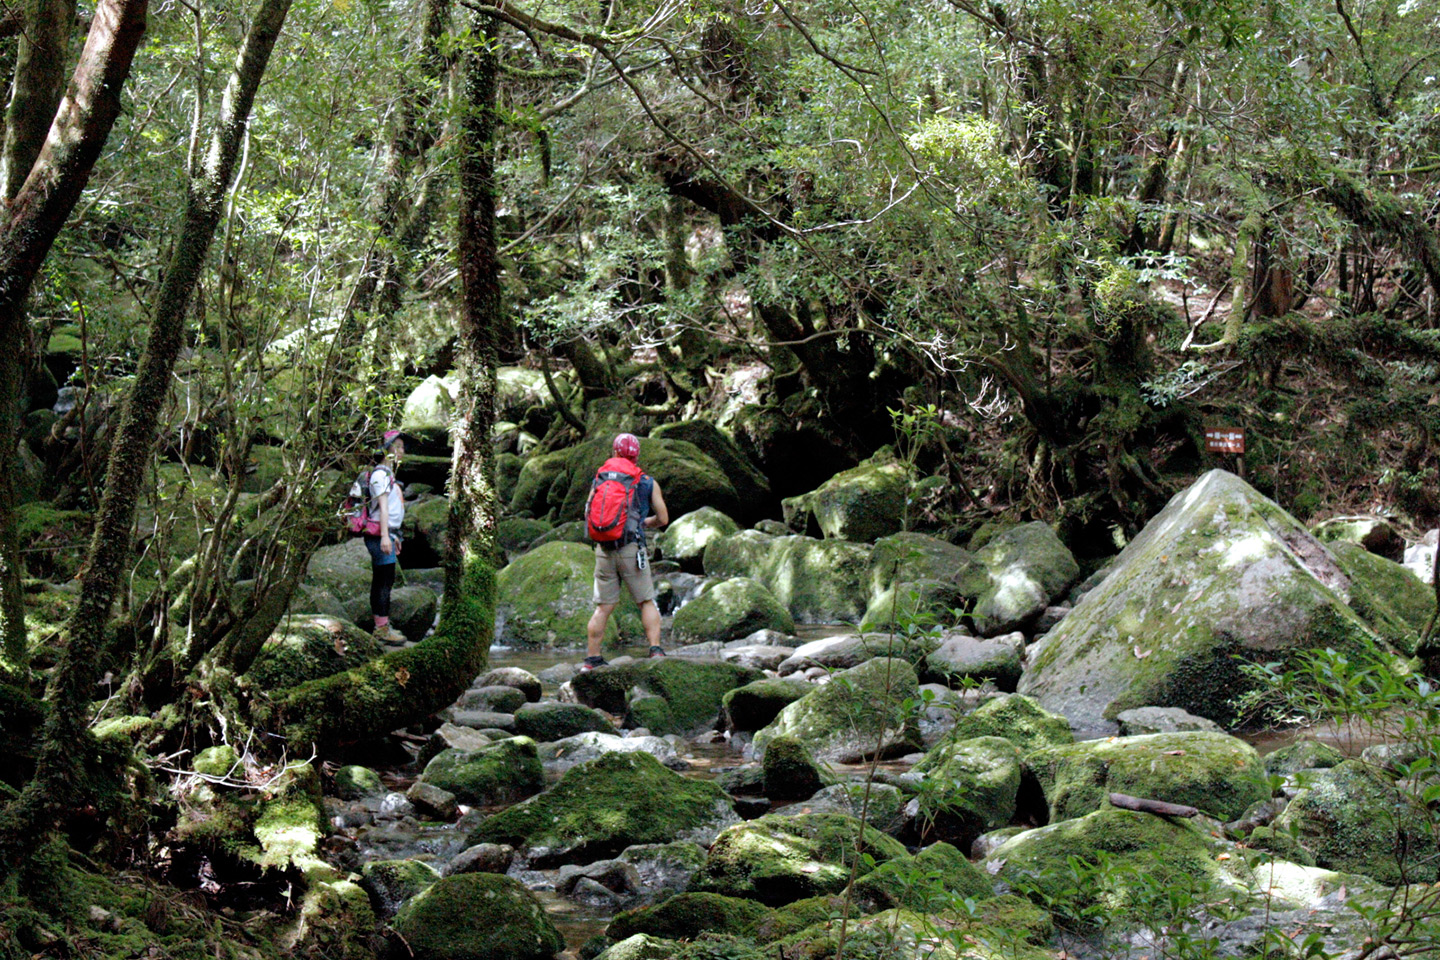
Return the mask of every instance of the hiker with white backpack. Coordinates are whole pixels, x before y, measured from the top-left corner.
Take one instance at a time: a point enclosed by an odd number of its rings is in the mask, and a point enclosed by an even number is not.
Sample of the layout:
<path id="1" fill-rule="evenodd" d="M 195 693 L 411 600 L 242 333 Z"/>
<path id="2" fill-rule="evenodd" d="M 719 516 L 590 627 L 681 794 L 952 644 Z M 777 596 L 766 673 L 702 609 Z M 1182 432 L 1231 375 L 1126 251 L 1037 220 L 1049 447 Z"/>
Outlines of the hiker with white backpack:
<path id="1" fill-rule="evenodd" d="M 370 466 L 362 472 L 352 486 L 347 503 L 349 532 L 362 535 L 372 562 L 370 604 L 374 622 L 374 637 L 381 642 L 403 643 L 405 638 L 390 627 L 390 603 L 398 559 L 402 544 L 401 528 L 405 508 L 402 485 L 395 478 L 396 466 L 405 453 L 404 440 L 399 430 L 390 430 L 383 434 Z"/>
<path id="2" fill-rule="evenodd" d="M 587 625 L 587 655 L 580 669 L 585 672 L 607 664 L 601 653 L 602 639 L 611 614 L 620 599 L 620 584 L 622 580 L 638 606 L 651 657 L 664 656 L 660 641 L 660 619 L 645 541 L 645 531 L 668 525 L 668 510 L 658 483 L 638 467 L 639 441 L 633 434 L 621 433 L 612 442 L 613 455 L 598 468 L 584 511 L 588 536 L 596 543 L 593 597 L 596 607 Z"/>

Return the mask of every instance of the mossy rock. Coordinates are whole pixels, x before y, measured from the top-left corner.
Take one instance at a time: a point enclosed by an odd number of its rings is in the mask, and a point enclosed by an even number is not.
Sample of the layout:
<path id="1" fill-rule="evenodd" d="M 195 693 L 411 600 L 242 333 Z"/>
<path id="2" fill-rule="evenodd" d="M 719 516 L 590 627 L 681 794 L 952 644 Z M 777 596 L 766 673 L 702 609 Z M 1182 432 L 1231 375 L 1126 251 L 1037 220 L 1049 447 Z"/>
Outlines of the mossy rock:
<path id="1" fill-rule="evenodd" d="M 397 914 L 408 901 L 428 889 L 440 880 L 440 874 L 429 864 L 416 860 L 379 860 L 365 863 L 362 867 L 360 885 L 369 896 L 371 904 L 377 916 L 387 920 Z"/>
<path id="2" fill-rule="evenodd" d="M 969 682 L 991 681 L 1001 690 L 1014 691 L 1022 673 L 1026 645 L 1022 634 L 1017 632 L 999 637 L 977 638 L 960 633 L 944 635 L 934 650 L 927 654 L 922 670 L 922 679 L 959 688 Z"/>
<path id="3" fill-rule="evenodd" d="M 402 533 L 406 539 L 406 545 L 401 552 L 403 557 L 408 550 L 410 564 L 421 564 L 415 557 L 434 564 L 444 557 L 450 514 L 449 499 L 436 496 L 423 499 L 416 504 L 407 506 L 406 514 L 402 525 Z"/>
<path id="4" fill-rule="evenodd" d="M 514 491 L 525 462 L 523 458 L 513 453 L 498 453 L 495 458 L 496 496 L 499 503 L 508 504 L 513 497 Z"/>
<path id="5" fill-rule="evenodd" d="M 533 519 L 512 517 L 498 521 L 496 525 L 496 538 L 501 549 L 505 551 L 507 558 L 512 559 L 526 551 L 535 540 L 552 529 L 552 525 L 546 521 Z"/>
<path id="6" fill-rule="evenodd" d="M 323 805 L 318 772 L 308 763 L 290 765 L 279 780 L 270 787 L 271 795 L 260 801 L 253 832 L 259 847 L 258 865 L 265 868 L 306 870 L 320 864 L 318 848 L 321 840 L 328 835 L 328 822 Z"/>
<path id="7" fill-rule="evenodd" d="M 754 937 L 761 944 L 773 943 L 816 925 L 841 916 L 846 910 L 845 898 L 836 894 L 801 899 L 776 908 L 755 928 Z M 857 907 L 852 903 L 849 908 L 851 914 L 856 913 Z"/>
<path id="8" fill-rule="evenodd" d="M 822 770 L 810 755 L 801 741 L 792 736 L 776 736 L 768 742 L 762 761 L 765 795 L 772 800 L 801 800 L 809 797 L 829 784 L 832 778 Z"/>
<path id="9" fill-rule="evenodd" d="M 496 416 L 500 419 L 520 422 L 531 407 L 547 405 L 553 402 L 546 384 L 543 371 L 514 366 L 501 366 L 496 370 Z M 562 390 L 568 389 L 566 383 L 568 376 L 564 371 L 558 371 L 551 375 Z"/>
<path id="10" fill-rule="evenodd" d="M 1435 593 L 1405 566 L 1370 552 L 1358 543 L 1339 541 L 1328 544 L 1330 551 L 1351 581 L 1349 605 L 1377 634 L 1408 655 L 1415 652 L 1420 632 L 1424 630 L 1435 610 Z"/>
<path id="11" fill-rule="evenodd" d="M 265 642 L 259 655 L 245 676 L 252 688 L 269 691 L 285 689 L 361 666 L 378 657 L 382 651 L 373 637 L 353 624 L 332 617 L 296 615 L 283 619 L 278 628 Z"/>
<path id="12" fill-rule="evenodd" d="M 722 829 L 738 820 L 728 795 L 714 783 L 689 780 L 667 769 L 647 753 L 614 753 L 569 769 L 550 790 L 484 820 L 469 834 L 468 843 L 507 843 L 521 851 L 523 860 L 538 866 L 612 858 L 631 845 L 687 840 L 708 844 Z"/>
<path id="13" fill-rule="evenodd" d="M 694 732 L 711 727 L 719 713 L 723 697 L 730 691 L 764 678 L 758 670 L 720 661 L 675 657 L 667 657 L 635 661 L 628 664 L 613 665 L 576 675 L 571 682 L 576 699 L 581 703 L 614 714 L 625 714 L 634 690 L 666 699 L 674 729 L 662 731 L 652 727 L 650 732 L 658 734 Z"/>
<path id="14" fill-rule="evenodd" d="M 1040 749 L 1027 754 L 1024 767 L 1036 778 L 1045 794 L 1051 822 L 1079 817 L 1108 805 L 1107 794 L 1114 793 L 1191 806 L 1221 821 L 1238 820 L 1252 804 L 1269 799 L 1271 792 L 1262 761 L 1254 749 L 1242 741 L 1219 732 L 1182 732 L 1102 739 Z"/>
<path id="15" fill-rule="evenodd" d="M 678 940 L 691 940 L 705 932 L 746 936 L 772 913 L 771 909 L 751 899 L 739 898 L 712 893 L 682 893 L 654 906 L 624 912 L 615 917 L 606 929 L 606 935 L 615 940 L 622 940 L 641 933 L 656 937 Z"/>
<path id="16" fill-rule="evenodd" d="M 1314 775 L 1274 822 L 1275 834 L 1292 832 L 1319 867 L 1361 874 L 1388 885 L 1408 883 L 1434 883 L 1440 876 L 1440 857 L 1431 817 L 1417 795 L 1404 791 L 1374 767 L 1361 761 L 1350 760 Z"/>
<path id="17" fill-rule="evenodd" d="M 1340 542 L 1352 543 L 1386 559 L 1398 562 L 1403 560 L 1406 543 L 1405 539 L 1392 522 L 1384 518 L 1371 516 L 1341 516 L 1327 519 L 1313 526 L 1311 531 L 1315 537 L 1334 551 L 1333 544 Z"/>
<path id="18" fill-rule="evenodd" d="M 372 769 L 358 765 L 346 765 L 337 770 L 333 779 L 335 795 L 344 800 L 357 800 L 385 794 L 386 789 L 378 773 Z"/>
<path id="19" fill-rule="evenodd" d="M 774 907 L 798 900 L 842 891 L 849 881 L 858 838 L 862 838 L 862 824 L 858 819 L 838 814 L 809 814 L 787 817 L 772 814 L 727 829 L 712 845 L 703 871 L 696 878 L 695 890 L 753 899 Z M 869 826 L 863 826 L 863 852 L 881 863 L 907 855 L 904 847 L 896 840 Z"/>
<path id="20" fill-rule="evenodd" d="M 750 577 L 765 585 L 800 623 L 859 622 L 867 609 L 871 547 L 842 540 L 823 540 L 801 536 L 772 537 L 751 529 L 712 541 L 705 547 L 704 574 L 719 579 Z"/>
<path id="21" fill-rule="evenodd" d="M 863 815 L 868 824 L 885 833 L 898 837 L 904 833 L 912 818 L 906 809 L 911 797 L 892 784 L 875 782 L 868 785 L 862 782 L 844 781 L 824 787 L 802 801 L 776 810 L 776 815 L 791 816 L 812 813 L 836 813 L 859 818 Z"/>
<path id="22" fill-rule="evenodd" d="M 625 726 L 630 729 L 647 729 L 653 734 L 661 735 L 684 732 L 677 722 L 667 700 L 662 697 L 651 695 L 643 695 L 633 698 L 629 703 L 625 717 Z"/>
<path id="23" fill-rule="evenodd" d="M 593 611 L 594 548 L 566 542 L 552 542 L 527 552 L 505 566 L 497 577 L 496 641 L 527 648 L 584 646 L 586 640 L 586 625 Z M 617 637 L 617 629 L 631 635 L 641 633 L 638 609 L 622 585 L 621 601 L 607 626 L 605 642 L 613 643 Z"/>
<path id="24" fill-rule="evenodd" d="M 1141 706 L 1175 706 L 1229 727 L 1236 721 L 1234 699 L 1253 686 L 1240 669 L 1244 659 L 1286 664 L 1295 653 L 1316 647 L 1358 652 L 1375 638 L 1337 590 L 1348 591 L 1350 582 L 1328 552 L 1296 519 L 1232 474 L 1217 470 L 1207 473 L 1171 501 L 1122 552 L 1103 583 L 1086 593 L 1064 619 L 1029 651 L 1027 669 L 1017 688 L 1086 729 L 1103 729 L 1122 711 Z"/>
<path id="25" fill-rule="evenodd" d="M 347 606 L 363 599 L 367 610 L 371 575 L 371 559 L 362 538 L 355 537 L 334 545 L 318 548 L 310 560 L 304 580 L 304 584 L 322 589 Z"/>
<path id="26" fill-rule="evenodd" d="M 637 934 L 609 946 L 599 953 L 594 955 L 593 960 L 671 960 L 682 946 L 674 941 Z M 587 955 L 582 951 L 581 958 Z"/>
<path id="27" fill-rule="evenodd" d="M 445 877 L 406 904 L 391 925 L 402 936 L 409 955 L 417 960 L 550 960 L 565 947 L 565 942 L 536 897 L 517 881 L 504 875 L 475 873 Z"/>
<path id="28" fill-rule="evenodd" d="M 963 740 L 947 740 L 933 748 L 913 770 L 921 775 L 923 788 L 917 800 L 922 834 L 967 848 L 981 834 L 1008 824 L 1015 815 L 1021 780 L 1021 750 L 1011 741 L 992 736 Z"/>
<path id="29" fill-rule="evenodd" d="M 797 737 L 820 762 L 853 762 L 877 755 L 890 756 L 920 748 L 921 740 L 917 724 L 901 709 L 904 702 L 918 697 L 918 681 L 913 667 L 901 659 L 878 657 L 840 673 L 799 700 L 785 707 L 773 722 L 755 734 L 754 751 L 762 756 L 770 739 L 785 735 Z"/>
<path id="30" fill-rule="evenodd" d="M 794 529 L 805 529 L 812 521 L 824 537 L 855 542 L 870 542 L 902 530 L 906 501 L 912 478 L 906 466 L 891 455 L 881 454 L 837 474 L 812 492 L 783 501 L 785 520 Z"/>
<path id="31" fill-rule="evenodd" d="M 192 769 L 199 774 L 215 777 L 226 777 L 232 775 L 239 767 L 239 758 L 234 748 L 227 744 L 210 746 L 198 752 L 192 763 Z"/>
<path id="32" fill-rule="evenodd" d="M 1024 832 L 1009 840 L 989 855 L 980 866 L 1038 905 L 1075 914 L 1098 906 L 1111 911 L 1123 911 L 1148 900 L 1168 885 L 1193 890 L 1201 902 L 1244 896 L 1249 880 L 1248 869 L 1238 857 L 1220 861 L 1220 846 L 1192 821 L 1179 821 L 1131 811 L 1108 809 Z M 1105 858 L 1110 867 L 1077 887 L 1072 861 L 1093 868 Z"/>
<path id="33" fill-rule="evenodd" d="M 1024 751 L 1073 743 L 1075 739 L 1066 718 L 1045 710 L 1033 699 L 1022 695 L 1014 694 L 991 699 L 971 713 L 958 717 L 952 732 L 946 736 L 949 741 L 962 741 L 982 737 L 998 737 L 1009 740 Z"/>
<path id="34" fill-rule="evenodd" d="M 708 506 L 673 519 L 669 526 L 656 540 L 663 559 L 678 561 L 684 569 L 698 570 L 702 568 L 705 547 L 713 540 L 738 533 L 741 527 L 728 516 L 713 508 Z"/>
<path id="35" fill-rule="evenodd" d="M 814 685 L 804 680 L 764 678 L 728 691 L 722 696 L 722 713 L 727 729 L 735 731 L 753 731 L 761 729 L 774 721 L 785 707 L 807 695 L 815 689 Z"/>
<path id="36" fill-rule="evenodd" d="M 888 657 L 904 660 L 916 669 L 938 645 L 937 637 L 928 631 L 910 634 L 888 633 L 864 633 L 833 636 L 807 642 L 794 649 L 794 653 L 779 665 L 779 671 L 788 674 L 814 666 L 820 666 L 832 671 L 851 668 L 877 657 Z"/>
<path id="37" fill-rule="evenodd" d="M 1302 740 L 1274 750 L 1263 758 L 1264 767 L 1267 774 L 1272 775 L 1287 776 L 1308 769 L 1328 769 L 1337 766 L 1346 759 L 1343 753 L 1333 746 L 1312 740 Z"/>
<path id="38" fill-rule="evenodd" d="M 975 564 L 964 571 L 958 578 L 960 589 L 969 599 L 970 620 L 980 636 L 993 636 L 1021 629 L 1032 622 L 1044 609 L 1062 596 L 1080 573 L 1079 565 L 1051 527 L 1039 521 L 1016 526 L 992 538 L 974 553 Z"/>
<path id="39" fill-rule="evenodd" d="M 861 917 L 853 917 L 845 923 L 842 952 L 841 923 L 838 919 L 828 920 L 791 935 L 773 944 L 787 960 L 835 960 L 840 957 L 899 958 L 926 957 L 941 960 L 1053 960 L 1053 951 L 1025 943 L 1013 930 L 989 927 L 968 917 L 936 916 L 905 909 L 892 909 Z"/>
<path id="40" fill-rule="evenodd" d="M 923 581 L 958 582 L 965 572 L 978 565 L 970 552 L 945 540 L 917 532 L 909 531 L 890 535 L 877 540 L 870 554 L 871 571 L 869 587 L 869 606 L 873 612 L 882 598 L 897 585 Z"/>
<path id="41" fill-rule="evenodd" d="M 540 792 L 544 785 L 544 772 L 535 741 L 524 735 L 498 741 L 476 751 L 444 749 L 426 764 L 420 780 L 453 794 L 461 803 L 477 806 L 486 806 L 514 803 Z"/>
<path id="42" fill-rule="evenodd" d="M 672 625 L 672 635 L 678 643 L 727 642 L 749 636 L 759 630 L 769 629 L 788 634 L 794 633 L 795 623 L 787 608 L 760 582 L 747 578 L 736 578 L 714 584 L 675 613 Z"/>
<path id="43" fill-rule="evenodd" d="M 587 732 L 616 734 L 615 727 L 607 718 L 594 709 L 578 704 L 550 702 L 527 703 L 515 712 L 515 729 L 520 735 L 540 742 L 549 743 Z"/>
<path id="44" fill-rule="evenodd" d="M 15 510 L 16 535 L 19 542 L 25 545 L 24 564 L 28 576 L 59 581 L 72 579 L 79 570 L 88 548 L 94 516 L 90 511 L 56 509 L 51 503 L 41 501 L 21 504 Z"/>
<path id="45" fill-rule="evenodd" d="M 953 582 L 934 580 L 910 580 L 891 586 L 870 604 L 859 625 L 861 632 L 901 631 L 912 624 L 928 627 L 950 628 L 961 623 L 970 605 L 969 600 L 960 586 Z"/>
<path id="46" fill-rule="evenodd" d="M 889 861 L 859 879 L 855 886 L 855 897 L 875 909 L 902 907 L 936 913 L 953 904 L 956 898 L 978 900 L 994 896 L 993 884 L 988 876 L 970 861 L 953 845 L 941 842 L 925 847 L 917 853 Z"/>
<path id="47" fill-rule="evenodd" d="M 557 525 L 539 537 L 530 546 L 531 550 L 548 543 L 561 542 L 583 544 L 592 548 L 594 544 L 588 537 L 587 525 L 584 520 L 572 520 Z"/>
<path id="48" fill-rule="evenodd" d="M 26 593 L 23 598 L 26 635 L 30 642 L 32 658 L 38 653 L 51 660 L 56 654 L 54 644 L 59 638 L 75 608 L 79 594 L 48 587 L 37 593 Z"/>
<path id="49" fill-rule="evenodd" d="M 690 443 L 714 461 L 729 479 L 736 493 L 740 509 L 733 516 L 748 524 L 773 513 L 775 505 L 769 480 L 731 438 L 709 421 L 697 419 L 662 425 L 651 431 L 651 437 L 658 440 L 678 440 Z"/>

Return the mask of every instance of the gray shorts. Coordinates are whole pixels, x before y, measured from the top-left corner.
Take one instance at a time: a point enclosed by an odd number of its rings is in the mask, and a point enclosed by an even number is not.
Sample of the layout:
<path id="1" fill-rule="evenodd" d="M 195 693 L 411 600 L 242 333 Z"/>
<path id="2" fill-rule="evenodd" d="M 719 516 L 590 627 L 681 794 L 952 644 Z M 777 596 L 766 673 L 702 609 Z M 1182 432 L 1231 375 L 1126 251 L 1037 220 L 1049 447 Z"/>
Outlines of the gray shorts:
<path id="1" fill-rule="evenodd" d="M 594 575 L 593 600 L 598 605 L 616 605 L 620 599 L 620 581 L 624 581 L 633 599 L 638 604 L 654 599 L 655 593 L 651 572 L 648 564 L 642 569 L 638 564 L 637 557 L 639 544 L 631 543 L 610 551 L 597 545 L 595 549 L 596 562 Z"/>

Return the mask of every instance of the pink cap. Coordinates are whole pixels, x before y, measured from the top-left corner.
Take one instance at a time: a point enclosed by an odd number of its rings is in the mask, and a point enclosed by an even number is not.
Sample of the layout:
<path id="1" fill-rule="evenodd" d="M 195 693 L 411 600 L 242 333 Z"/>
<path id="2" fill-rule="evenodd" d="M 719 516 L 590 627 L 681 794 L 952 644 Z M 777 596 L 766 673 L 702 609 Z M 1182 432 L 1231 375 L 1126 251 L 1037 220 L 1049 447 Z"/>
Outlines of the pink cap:
<path id="1" fill-rule="evenodd" d="M 621 433 L 614 438 L 613 445 L 613 452 L 617 456 L 636 461 L 640 450 L 639 440 L 631 433 Z"/>
<path id="2" fill-rule="evenodd" d="M 392 445 L 395 440 L 401 436 L 401 430 L 390 430 L 382 433 L 382 448 L 388 449 Z"/>

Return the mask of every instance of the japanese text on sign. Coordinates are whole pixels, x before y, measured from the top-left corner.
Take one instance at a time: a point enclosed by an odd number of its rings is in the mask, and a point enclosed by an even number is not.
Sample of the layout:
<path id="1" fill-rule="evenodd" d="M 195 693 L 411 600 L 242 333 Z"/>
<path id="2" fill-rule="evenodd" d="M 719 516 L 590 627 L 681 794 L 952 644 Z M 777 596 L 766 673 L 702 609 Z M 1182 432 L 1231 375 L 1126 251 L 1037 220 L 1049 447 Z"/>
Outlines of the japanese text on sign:
<path id="1" fill-rule="evenodd" d="M 1220 453 L 1243 454 L 1245 450 L 1245 434 L 1243 430 L 1237 429 L 1207 429 L 1205 435 L 1207 452 Z"/>

